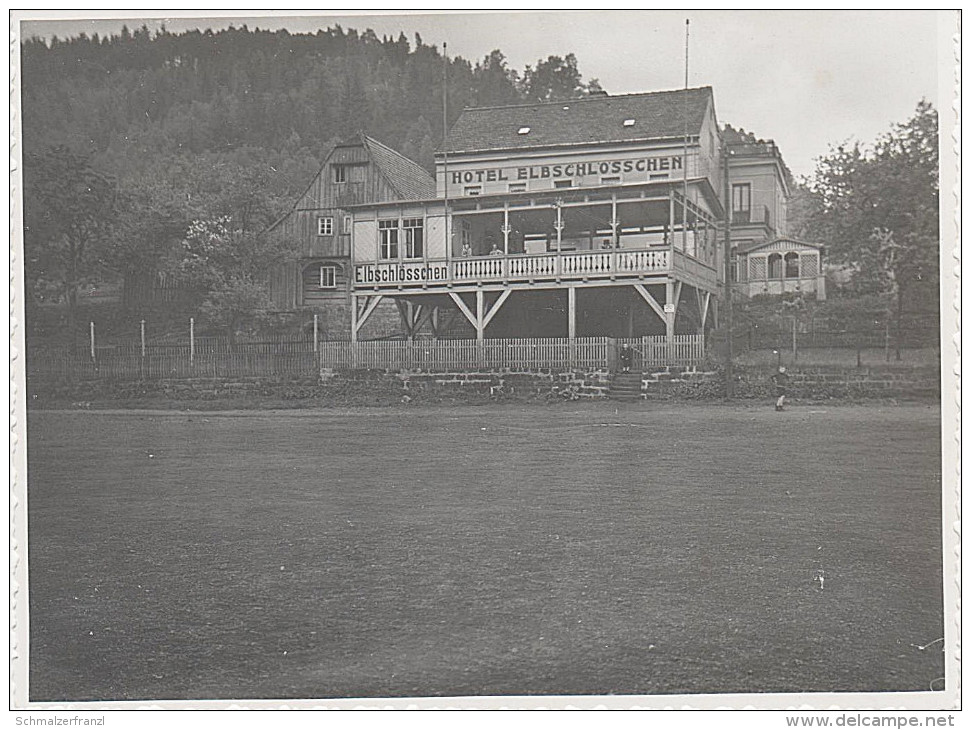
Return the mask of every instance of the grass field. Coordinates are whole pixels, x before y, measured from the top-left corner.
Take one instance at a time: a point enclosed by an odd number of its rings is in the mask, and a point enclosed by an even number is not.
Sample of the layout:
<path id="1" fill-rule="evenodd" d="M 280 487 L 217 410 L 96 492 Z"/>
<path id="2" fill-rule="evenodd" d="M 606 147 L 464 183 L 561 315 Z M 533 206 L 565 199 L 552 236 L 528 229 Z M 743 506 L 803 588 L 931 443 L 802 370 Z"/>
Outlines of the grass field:
<path id="1" fill-rule="evenodd" d="M 28 421 L 29 454 L 30 700 L 386 696 L 924 690 L 944 672 L 940 650 L 915 648 L 943 635 L 938 406 L 795 407 L 780 415 L 768 406 L 599 404 L 243 413 L 31 412 Z M 812 581 L 824 569 L 825 590 Z"/>

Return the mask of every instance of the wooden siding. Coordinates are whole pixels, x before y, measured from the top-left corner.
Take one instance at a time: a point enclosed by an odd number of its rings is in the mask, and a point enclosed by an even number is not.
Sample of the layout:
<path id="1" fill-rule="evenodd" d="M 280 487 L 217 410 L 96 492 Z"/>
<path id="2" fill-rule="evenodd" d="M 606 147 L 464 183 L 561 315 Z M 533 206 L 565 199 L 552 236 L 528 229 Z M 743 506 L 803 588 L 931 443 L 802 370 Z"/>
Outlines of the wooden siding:
<path id="1" fill-rule="evenodd" d="M 444 216 L 439 216 L 435 217 L 429 216 L 426 220 L 425 232 L 426 238 L 427 257 L 431 259 L 447 257 L 445 237 L 445 220 Z"/>
<path id="2" fill-rule="evenodd" d="M 337 148 L 328 158 L 306 192 L 295 206 L 295 211 L 338 209 L 344 206 L 370 202 L 380 202 L 393 200 L 398 197 L 384 176 L 374 163 L 367 160 L 367 152 L 363 147 L 357 148 Z M 364 157 L 363 164 L 356 164 L 348 170 L 349 174 L 348 182 L 340 183 L 333 182 L 333 165 L 335 161 L 334 155 L 352 149 L 358 149 Z M 338 160 L 338 164 L 347 164 L 341 160 Z M 354 159 L 355 164 L 363 161 Z"/>
<path id="3" fill-rule="evenodd" d="M 331 260 L 317 260 L 309 262 L 302 263 L 301 282 L 301 298 L 300 305 L 305 306 L 322 306 L 336 301 L 343 302 L 348 299 L 348 275 L 349 267 L 346 262 Z M 326 289 L 320 287 L 320 267 L 325 265 L 334 266 L 336 270 L 335 287 Z"/>
<path id="4" fill-rule="evenodd" d="M 355 260 L 360 261 L 373 261 L 377 259 L 377 222 L 373 220 L 365 221 L 361 221 L 355 220 L 354 225 Z"/>
<path id="5" fill-rule="evenodd" d="M 321 257 L 347 259 L 350 255 L 350 235 L 343 232 L 343 218 L 347 215 L 346 206 L 363 203 L 395 200 L 398 196 L 376 164 L 370 160 L 368 152 L 363 144 L 334 147 L 313 181 L 292 210 L 273 230 L 273 235 L 289 246 L 296 242 L 297 254 L 305 261 L 275 268 L 269 275 L 271 299 L 275 307 L 285 310 L 306 306 L 318 306 L 335 298 L 333 291 L 325 294 L 317 287 L 308 287 L 306 279 L 306 259 Z M 318 217 L 327 216 L 334 218 L 334 235 L 318 236 Z M 347 165 L 347 182 L 335 183 L 333 168 L 335 164 Z M 345 298 L 350 267 L 344 263 L 338 288 L 346 290 L 340 296 Z"/>

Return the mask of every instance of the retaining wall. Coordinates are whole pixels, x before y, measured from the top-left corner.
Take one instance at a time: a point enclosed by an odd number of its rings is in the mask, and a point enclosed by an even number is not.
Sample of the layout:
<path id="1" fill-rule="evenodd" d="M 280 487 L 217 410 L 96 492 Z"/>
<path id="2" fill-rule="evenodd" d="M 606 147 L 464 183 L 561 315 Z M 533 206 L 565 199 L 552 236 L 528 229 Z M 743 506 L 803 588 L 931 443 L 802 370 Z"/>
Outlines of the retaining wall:
<path id="1" fill-rule="evenodd" d="M 609 369 L 518 369 L 508 368 L 437 372 L 396 372 L 372 370 L 323 371 L 318 378 L 272 378 L 268 377 L 206 378 L 122 382 L 96 381 L 27 384 L 31 402 L 37 404 L 47 401 L 144 400 L 196 401 L 246 399 L 305 400 L 310 404 L 373 405 L 400 403 L 403 399 L 430 402 L 485 402 L 497 386 L 511 400 L 547 399 L 553 391 L 586 399 L 607 398 L 612 374 Z M 935 368 L 884 368 L 790 367 L 789 396 L 794 400 L 822 400 L 830 398 L 940 398 L 940 376 Z M 679 399 L 720 400 L 725 394 L 724 372 L 710 369 L 671 366 L 643 372 L 640 393 L 645 399 Z M 770 398 L 775 390 L 771 378 L 775 368 L 744 367 L 734 370 L 736 399 Z"/>

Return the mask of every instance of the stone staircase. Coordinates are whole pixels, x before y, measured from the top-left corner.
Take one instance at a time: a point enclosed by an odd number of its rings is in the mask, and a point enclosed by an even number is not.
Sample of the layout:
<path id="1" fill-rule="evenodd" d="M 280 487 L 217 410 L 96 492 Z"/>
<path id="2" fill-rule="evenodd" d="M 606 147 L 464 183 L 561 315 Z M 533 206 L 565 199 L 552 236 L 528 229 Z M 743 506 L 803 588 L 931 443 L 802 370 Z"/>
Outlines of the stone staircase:
<path id="1" fill-rule="evenodd" d="M 639 372 L 623 372 L 619 371 L 614 373 L 611 379 L 608 392 L 608 397 L 617 400 L 638 400 L 641 398 L 642 374 Z"/>

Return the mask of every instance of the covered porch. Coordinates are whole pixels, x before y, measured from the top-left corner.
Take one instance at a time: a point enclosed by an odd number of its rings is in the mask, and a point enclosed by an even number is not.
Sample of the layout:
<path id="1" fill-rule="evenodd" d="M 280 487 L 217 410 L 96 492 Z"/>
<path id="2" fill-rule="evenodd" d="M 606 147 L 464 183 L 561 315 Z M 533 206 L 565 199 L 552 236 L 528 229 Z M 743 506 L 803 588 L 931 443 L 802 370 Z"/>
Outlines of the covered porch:
<path id="1" fill-rule="evenodd" d="M 394 301 L 406 340 L 467 338 L 479 341 L 515 338 L 561 338 L 572 340 L 593 337 L 629 338 L 640 337 L 662 337 L 672 344 L 678 335 L 697 335 L 704 340 L 715 323 L 718 305 L 712 292 L 669 277 L 649 277 L 640 281 L 606 284 L 602 282 L 468 287 L 456 288 L 445 293 L 403 291 L 352 293 L 352 316 L 351 339 L 357 342 L 359 332 L 382 301 Z"/>

